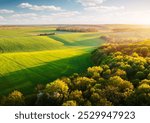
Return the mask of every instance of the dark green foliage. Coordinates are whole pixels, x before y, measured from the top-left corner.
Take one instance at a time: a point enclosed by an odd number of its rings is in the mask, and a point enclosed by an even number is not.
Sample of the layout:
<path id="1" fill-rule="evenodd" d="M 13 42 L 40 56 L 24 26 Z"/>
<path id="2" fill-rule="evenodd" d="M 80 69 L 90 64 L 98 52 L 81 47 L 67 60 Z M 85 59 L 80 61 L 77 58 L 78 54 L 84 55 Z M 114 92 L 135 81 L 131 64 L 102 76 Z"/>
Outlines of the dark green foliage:
<path id="1" fill-rule="evenodd" d="M 149 50 L 148 47 L 142 47 L 140 50 L 141 55 L 144 57 L 145 57 L 149 54 Z"/>
<path id="2" fill-rule="evenodd" d="M 67 101 L 62 104 L 62 106 L 77 106 L 77 105 L 76 101 L 70 100 L 72 101 Z"/>
<path id="3" fill-rule="evenodd" d="M 57 80 L 51 83 L 46 85 L 45 92 L 46 93 L 48 98 L 49 98 L 49 104 L 54 105 L 61 105 L 64 101 L 66 97 L 67 99 L 69 89 L 68 85 L 63 81 L 61 80 Z"/>
<path id="4" fill-rule="evenodd" d="M 127 104 L 129 105 L 133 105 L 133 104 L 137 106 L 139 105 L 144 106 L 149 106 L 150 104 L 150 80 L 145 80 L 147 79 L 143 80 L 140 82 L 140 84 L 136 89 L 133 94 L 128 97 Z"/>
<path id="5" fill-rule="evenodd" d="M 26 96 L 25 97 L 25 101 L 26 103 L 24 104 L 30 106 L 37 105 L 36 103 L 37 99 L 37 94 L 31 94 Z"/>
<path id="6" fill-rule="evenodd" d="M 98 29 L 94 27 L 88 27 L 74 26 L 60 26 L 62 27 L 57 27 L 57 29 L 55 30 L 59 31 L 63 31 L 76 32 L 98 32 Z"/>
<path id="7" fill-rule="evenodd" d="M 22 93 L 16 90 L 12 92 L 7 96 L 7 97 L 3 99 L 4 101 L 4 105 L 13 106 L 18 106 L 25 105 L 25 99 Z"/>

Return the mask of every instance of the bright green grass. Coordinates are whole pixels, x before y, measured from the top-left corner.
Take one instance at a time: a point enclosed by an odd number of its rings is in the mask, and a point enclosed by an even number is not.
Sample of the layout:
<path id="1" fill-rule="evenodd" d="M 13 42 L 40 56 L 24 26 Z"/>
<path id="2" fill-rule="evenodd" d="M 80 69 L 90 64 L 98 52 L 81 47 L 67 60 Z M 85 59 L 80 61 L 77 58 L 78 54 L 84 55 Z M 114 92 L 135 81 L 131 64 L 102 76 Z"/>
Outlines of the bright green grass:
<path id="1" fill-rule="evenodd" d="M 63 49 L 57 50 L 46 51 L 28 52 L 10 53 L 5 53 L 0 55 L 0 59 L 1 59 L 0 63 L 1 69 L 0 68 L 0 73 L 4 75 L 9 73 L 12 72 L 26 68 L 34 67 L 37 66 L 42 65 L 48 62 L 54 61 L 66 58 L 84 54 L 84 53 L 88 53 L 88 48 L 84 48 L 86 49 L 76 47 L 76 48 Z"/>
<path id="2" fill-rule="evenodd" d="M 53 80 L 59 77 L 66 75 L 70 75 L 70 73 L 76 72 L 80 72 L 85 71 L 88 66 L 91 66 L 90 57 L 90 53 L 89 55 L 88 50 L 77 48 L 71 49 L 59 50 L 38 52 L 24 53 L 12 53 L 4 54 L 0 55 L 0 59 L 2 59 L 0 62 L 1 69 L 0 70 L 0 87 L 1 93 L 7 93 L 11 90 L 20 88 L 20 89 L 26 93 L 28 93 L 32 91 L 34 86 L 38 83 L 45 83 Z"/>
<path id="3" fill-rule="evenodd" d="M 27 94 L 33 92 L 34 88 L 39 82 L 44 84 L 48 82 L 52 81 L 60 77 L 70 75 L 75 72 L 79 73 L 85 71 L 88 67 L 92 65 L 90 58 L 91 56 L 91 52 L 94 48 L 99 46 L 103 41 L 99 38 L 101 34 L 95 33 L 68 33 L 58 32 L 53 29 L 55 28 L 41 27 L 24 27 L 18 28 L 12 27 L 14 28 L 2 29 L 0 27 L 0 52 L 1 50 L 0 57 L 0 94 L 7 94 L 14 89 L 18 89 L 22 91 Z M 54 32 L 54 30 L 57 34 L 53 36 L 36 36 L 40 33 L 50 32 Z"/>
<path id="4" fill-rule="evenodd" d="M 26 51 L 30 51 L 47 50 L 56 49 L 61 47 L 62 49 L 63 43 L 57 41 L 49 38 L 47 37 L 30 36 L 29 36 L 27 37 L 21 37 L 5 38 L 0 38 L 0 51 L 1 53 L 6 52 L 13 52 Z"/>
<path id="5" fill-rule="evenodd" d="M 36 29 L 34 28 L 28 28 L 30 29 L 22 28 L 16 29 L 10 28 L 12 29 L 4 30 L 0 29 L 0 52 L 15 52 L 26 51 L 34 51 L 49 50 L 53 49 L 62 48 L 63 45 L 64 44 L 60 42 L 45 36 L 36 36 L 39 34 L 32 34 L 32 30 L 33 31 Z"/>

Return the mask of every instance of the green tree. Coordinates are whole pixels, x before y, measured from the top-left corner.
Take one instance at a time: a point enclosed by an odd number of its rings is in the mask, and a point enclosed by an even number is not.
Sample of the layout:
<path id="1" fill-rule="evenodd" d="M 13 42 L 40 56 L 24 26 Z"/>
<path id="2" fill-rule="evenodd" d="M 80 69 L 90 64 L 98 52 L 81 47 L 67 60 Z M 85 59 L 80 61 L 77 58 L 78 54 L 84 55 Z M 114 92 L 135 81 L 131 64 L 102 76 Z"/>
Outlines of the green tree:
<path id="1" fill-rule="evenodd" d="M 149 81 L 145 80 L 144 80 L 135 91 L 133 94 L 128 97 L 127 102 L 128 105 L 139 106 L 149 106 L 150 104 L 150 85 Z"/>
<path id="2" fill-rule="evenodd" d="M 85 91 L 86 90 L 96 83 L 96 81 L 94 79 L 86 77 L 78 77 L 78 78 L 74 80 L 74 84 L 75 83 L 77 89 L 80 90 Z"/>
<path id="3" fill-rule="evenodd" d="M 111 76 L 111 70 L 109 69 L 105 70 L 107 71 L 103 71 L 102 76 L 107 79 Z"/>
<path id="4" fill-rule="evenodd" d="M 150 72 L 147 77 L 150 81 Z"/>
<path id="5" fill-rule="evenodd" d="M 7 96 L 5 104 L 6 105 L 14 106 L 18 106 L 25 105 L 25 100 L 23 99 L 25 99 L 23 95 L 20 91 L 15 90 L 15 91 L 12 92 Z"/>
<path id="6" fill-rule="evenodd" d="M 121 78 L 126 79 L 126 71 L 119 69 L 117 69 L 117 71 L 115 73 L 116 76 L 120 76 Z"/>
<path id="7" fill-rule="evenodd" d="M 95 66 L 93 67 L 89 67 L 87 71 L 88 71 L 88 76 L 94 78 L 94 79 L 98 79 L 101 75 L 99 74 L 101 74 L 103 70 L 104 69 L 99 66 Z"/>
<path id="8" fill-rule="evenodd" d="M 110 106 L 113 104 L 104 97 L 97 93 L 93 93 L 91 96 L 90 100 L 91 100 L 93 106 Z"/>
<path id="9" fill-rule="evenodd" d="M 84 101 L 83 94 L 82 96 L 82 91 L 76 90 L 74 91 L 72 91 L 69 95 L 69 100 L 75 100 L 76 101 L 78 105 L 83 105 Z"/>
<path id="10" fill-rule="evenodd" d="M 145 78 L 145 74 L 141 71 L 138 71 L 135 76 L 136 76 L 136 78 L 141 80 Z"/>
<path id="11" fill-rule="evenodd" d="M 46 89 L 45 90 L 47 95 L 50 100 L 50 104 L 55 105 L 61 105 L 67 97 L 68 96 L 68 92 L 69 88 L 67 84 L 63 81 L 58 79 L 58 80 L 55 81 L 46 85 Z"/>
<path id="12" fill-rule="evenodd" d="M 108 83 L 104 90 L 103 89 L 105 96 L 106 94 L 106 98 L 115 105 L 124 105 L 126 100 L 129 95 L 130 97 L 130 94 L 132 94 L 134 88 L 132 84 L 133 83 L 131 83 L 128 81 L 124 80 L 118 76 L 113 76 L 115 77 L 111 77 L 108 81 Z"/>
<path id="13" fill-rule="evenodd" d="M 67 101 L 62 104 L 62 106 L 77 106 L 77 105 L 76 101 L 72 100 L 68 101 Z"/>
<path id="14" fill-rule="evenodd" d="M 145 57 L 148 55 L 149 51 L 148 47 L 142 47 L 140 50 L 140 52 L 144 58 Z"/>

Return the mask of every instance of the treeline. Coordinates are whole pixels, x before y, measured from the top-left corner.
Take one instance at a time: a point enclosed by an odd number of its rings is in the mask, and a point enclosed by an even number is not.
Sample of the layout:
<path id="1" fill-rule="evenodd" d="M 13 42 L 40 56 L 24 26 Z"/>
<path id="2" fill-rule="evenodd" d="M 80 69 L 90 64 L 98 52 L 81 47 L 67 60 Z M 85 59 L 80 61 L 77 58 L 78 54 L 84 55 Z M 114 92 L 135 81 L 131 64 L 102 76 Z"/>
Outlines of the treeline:
<path id="1" fill-rule="evenodd" d="M 140 38 L 133 38 L 124 36 L 124 37 L 119 36 L 119 34 L 115 34 L 117 35 L 104 35 L 99 38 L 103 40 L 104 40 L 109 44 L 125 44 L 129 43 L 132 44 L 130 43 L 140 42 L 144 39 Z"/>
<path id="2" fill-rule="evenodd" d="M 76 32 L 98 32 L 98 29 L 93 27 L 87 27 L 73 26 L 60 26 L 62 27 L 57 27 L 56 30 L 59 31 L 63 31 Z"/>
<path id="3" fill-rule="evenodd" d="M 116 52 L 120 52 L 127 55 L 133 55 L 131 54 L 136 53 L 140 56 L 145 57 L 150 57 L 150 45 L 148 44 L 138 44 L 134 43 L 134 44 L 129 43 L 123 44 L 116 44 L 118 43 L 114 44 L 112 43 L 108 43 L 106 44 L 105 44 L 94 51 L 93 52 L 93 57 L 99 57 L 101 55 L 111 55 L 111 54 Z M 99 60 L 94 60 L 97 61 Z"/>
<path id="4" fill-rule="evenodd" d="M 150 60 L 149 53 L 150 47 L 145 45 L 146 46 L 140 45 L 112 45 L 108 44 L 102 46 L 93 52 L 92 53 L 92 59 L 96 66 L 89 67 L 85 73 L 79 74 L 75 73 L 69 77 L 63 77 L 47 84 L 48 85 L 37 85 L 34 93 L 30 95 L 24 95 L 19 91 L 16 90 L 12 92 L 7 96 L 0 96 L 0 105 L 21 105 L 54 106 L 109 106 L 113 105 L 118 106 L 125 106 L 131 105 L 135 106 L 146 105 L 150 105 Z"/>

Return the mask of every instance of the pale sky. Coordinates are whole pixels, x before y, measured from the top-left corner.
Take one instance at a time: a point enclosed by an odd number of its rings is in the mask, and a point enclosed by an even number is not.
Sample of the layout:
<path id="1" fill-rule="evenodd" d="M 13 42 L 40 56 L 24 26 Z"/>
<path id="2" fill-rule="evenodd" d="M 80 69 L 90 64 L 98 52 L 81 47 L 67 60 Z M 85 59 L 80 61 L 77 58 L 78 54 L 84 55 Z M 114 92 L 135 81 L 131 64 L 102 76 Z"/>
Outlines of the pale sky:
<path id="1" fill-rule="evenodd" d="M 21 25 L 34 24 L 150 24 L 150 0 L 0 0 L 0 25 L 17 24 Z"/>

